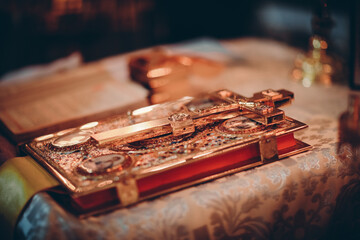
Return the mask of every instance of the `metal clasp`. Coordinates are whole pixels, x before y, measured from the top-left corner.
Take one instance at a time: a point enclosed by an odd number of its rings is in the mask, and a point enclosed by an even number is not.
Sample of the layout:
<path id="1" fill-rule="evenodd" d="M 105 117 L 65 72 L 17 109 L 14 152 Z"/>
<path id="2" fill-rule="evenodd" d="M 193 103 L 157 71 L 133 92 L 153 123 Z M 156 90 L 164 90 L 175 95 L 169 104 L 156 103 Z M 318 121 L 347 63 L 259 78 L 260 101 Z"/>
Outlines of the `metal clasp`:
<path id="1" fill-rule="evenodd" d="M 275 135 L 267 136 L 265 135 L 260 138 L 259 145 L 261 160 L 264 163 L 270 162 L 278 159 L 278 153 L 276 136 Z"/>
<path id="2" fill-rule="evenodd" d="M 193 120 L 189 114 L 188 113 L 180 112 L 179 113 L 175 113 L 171 115 L 170 116 L 168 119 L 170 122 L 170 123 L 172 130 L 174 136 L 178 136 L 183 135 L 189 133 L 191 133 L 195 131 L 195 126 Z"/>
<path id="3" fill-rule="evenodd" d="M 118 198 L 123 206 L 127 206 L 137 202 L 139 198 L 139 193 L 135 178 L 129 177 L 127 177 L 125 178 L 116 184 L 116 186 Z"/>

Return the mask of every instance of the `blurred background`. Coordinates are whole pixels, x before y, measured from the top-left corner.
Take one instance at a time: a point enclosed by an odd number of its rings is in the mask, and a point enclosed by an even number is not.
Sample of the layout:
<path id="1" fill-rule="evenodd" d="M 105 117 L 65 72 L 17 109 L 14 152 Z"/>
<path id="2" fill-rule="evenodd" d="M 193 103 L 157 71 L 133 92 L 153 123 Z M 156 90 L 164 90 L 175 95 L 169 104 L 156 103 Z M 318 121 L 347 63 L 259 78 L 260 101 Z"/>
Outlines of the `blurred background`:
<path id="1" fill-rule="evenodd" d="M 274 39 L 305 50 L 309 47 L 309 37 L 315 33 L 328 36 L 329 49 L 343 61 L 347 62 L 350 56 L 351 22 L 354 1 L 348 0 L 337 1 L 333 0 L 246 0 L 239 1 L 231 0 L 216 1 L 212 0 L 199 0 L 195 1 L 187 0 L 178 1 L 156 0 L 2 0 L 0 4 L 0 77 L 6 73 L 28 65 L 46 63 L 68 55 L 76 51 L 81 53 L 85 62 L 92 61 L 109 56 L 155 45 L 179 42 L 204 37 L 209 37 L 217 39 L 228 39 L 251 36 Z"/>

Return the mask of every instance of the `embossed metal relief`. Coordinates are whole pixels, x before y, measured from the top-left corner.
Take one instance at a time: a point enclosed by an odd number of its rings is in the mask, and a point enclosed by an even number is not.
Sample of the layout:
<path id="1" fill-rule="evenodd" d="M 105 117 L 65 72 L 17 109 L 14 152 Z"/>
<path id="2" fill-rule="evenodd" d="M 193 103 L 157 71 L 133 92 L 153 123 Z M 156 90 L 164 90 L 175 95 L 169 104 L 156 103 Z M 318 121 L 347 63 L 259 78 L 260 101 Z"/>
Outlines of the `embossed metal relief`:
<path id="1" fill-rule="evenodd" d="M 286 116 L 278 107 L 288 104 L 293 98 L 293 94 L 286 90 L 268 90 L 256 93 L 250 99 L 227 90 L 220 90 L 198 98 L 183 98 L 178 101 L 155 105 L 130 111 L 126 114 L 116 116 L 100 122 L 92 122 L 79 127 L 55 133 L 48 137 L 40 137 L 27 145 L 27 150 L 56 176 L 74 198 L 78 198 L 112 188 L 116 190 L 118 200 L 123 207 L 143 199 L 212 179 L 283 158 L 310 149 L 309 145 L 297 140 L 293 136 L 293 132 L 307 127 L 305 124 Z"/>

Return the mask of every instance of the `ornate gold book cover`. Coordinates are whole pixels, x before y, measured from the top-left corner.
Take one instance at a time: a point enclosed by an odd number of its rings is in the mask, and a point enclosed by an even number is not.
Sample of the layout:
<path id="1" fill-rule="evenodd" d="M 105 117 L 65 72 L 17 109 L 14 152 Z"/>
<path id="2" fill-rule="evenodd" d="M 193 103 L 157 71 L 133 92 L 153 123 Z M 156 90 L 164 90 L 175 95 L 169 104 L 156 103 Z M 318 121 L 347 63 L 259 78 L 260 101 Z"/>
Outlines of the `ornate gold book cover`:
<path id="1" fill-rule="evenodd" d="M 175 101 L 150 106 L 129 111 L 125 114 L 117 115 L 99 122 L 91 122 L 78 127 L 39 137 L 26 145 L 26 150 L 56 177 L 64 186 L 71 197 L 73 205 L 82 213 L 92 213 L 119 206 L 127 206 L 152 197 L 223 176 L 232 173 L 278 160 L 311 149 L 309 145 L 294 138 L 294 132 L 307 127 L 307 125 L 287 116 L 279 107 L 289 104 L 293 99 L 293 93 L 286 90 L 265 90 L 247 98 L 228 90 L 220 90 L 197 98 L 185 97 Z"/>

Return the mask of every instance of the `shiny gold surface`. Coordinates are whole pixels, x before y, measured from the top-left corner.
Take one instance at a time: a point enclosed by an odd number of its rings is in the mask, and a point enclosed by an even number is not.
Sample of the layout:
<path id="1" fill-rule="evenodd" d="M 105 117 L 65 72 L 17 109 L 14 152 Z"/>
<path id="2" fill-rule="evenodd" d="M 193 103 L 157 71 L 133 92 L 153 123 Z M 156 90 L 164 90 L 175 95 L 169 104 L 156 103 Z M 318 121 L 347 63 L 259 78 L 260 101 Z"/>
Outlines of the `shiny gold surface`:
<path id="1" fill-rule="evenodd" d="M 284 94 L 288 92 L 284 90 L 276 91 L 269 89 L 256 94 L 251 98 L 246 98 L 228 90 L 220 90 L 200 98 L 191 99 L 189 102 L 185 101 L 186 104 L 182 105 L 175 113 L 169 114 L 168 118 L 155 119 L 95 134 L 91 137 L 100 145 L 114 141 L 118 141 L 122 143 L 128 143 L 171 133 L 175 136 L 187 134 L 195 131 L 195 126 L 203 125 L 209 123 L 203 119 L 209 119 L 209 115 L 214 115 L 215 119 L 218 114 L 233 111 L 233 115 L 250 112 L 254 114 L 253 119 L 258 122 L 266 126 L 277 124 L 285 120 L 285 116 L 283 111 L 275 108 L 276 103 L 279 102 L 282 104 L 291 102 L 293 94 Z M 160 107 L 157 105 L 151 106 L 132 111 L 133 116 L 149 113 Z M 160 113 L 152 113 L 155 115 Z"/>
<path id="2" fill-rule="evenodd" d="M 85 129 L 94 133 L 89 141 L 82 142 L 75 136 L 82 136 L 84 125 L 73 129 L 60 137 L 58 133 L 37 140 L 26 145 L 26 149 L 65 186 L 73 197 L 85 196 L 104 189 L 115 188 L 122 207 L 155 195 L 176 190 L 193 184 L 213 179 L 234 172 L 246 169 L 311 149 L 309 145 L 296 140 L 297 144 L 288 149 L 284 149 L 278 152 L 276 138 L 299 130 L 307 127 L 307 125 L 284 115 L 276 106 L 292 101 L 293 94 L 285 90 L 274 91 L 266 90 L 259 93 L 255 93 L 253 97 L 247 98 L 227 90 L 221 90 L 209 94 L 199 99 L 182 99 L 177 102 L 156 105 L 128 112 L 101 122 L 94 122 L 85 125 Z M 181 166 L 189 166 L 193 163 L 241 149 L 254 144 L 260 148 L 260 155 L 258 161 L 248 165 L 196 179 L 145 197 L 140 197 L 136 184 L 138 180 L 156 174 L 161 174 Z M 67 140 L 62 146 L 67 149 L 72 146 L 71 151 L 55 151 L 52 144 L 61 142 Z M 264 124 L 260 119 L 268 119 L 272 116 L 276 116 L 280 112 L 282 117 L 268 124 Z M 272 111 L 257 111 L 258 106 L 272 107 Z M 243 104 L 244 102 L 253 104 Z"/>
<path id="3" fill-rule="evenodd" d="M 148 139 L 159 135 L 157 134 L 161 134 L 164 129 L 160 129 L 158 133 L 151 134 L 151 132 L 156 130 L 156 128 L 166 127 L 169 126 L 169 121 L 166 117 L 162 119 L 158 119 L 132 125 L 121 128 L 115 129 L 100 133 L 92 135 L 92 138 L 97 141 L 97 143 L 101 145 L 110 142 L 118 140 L 123 140 L 124 143 L 136 141 L 143 139 L 140 135 L 145 136 L 145 132 Z"/>

